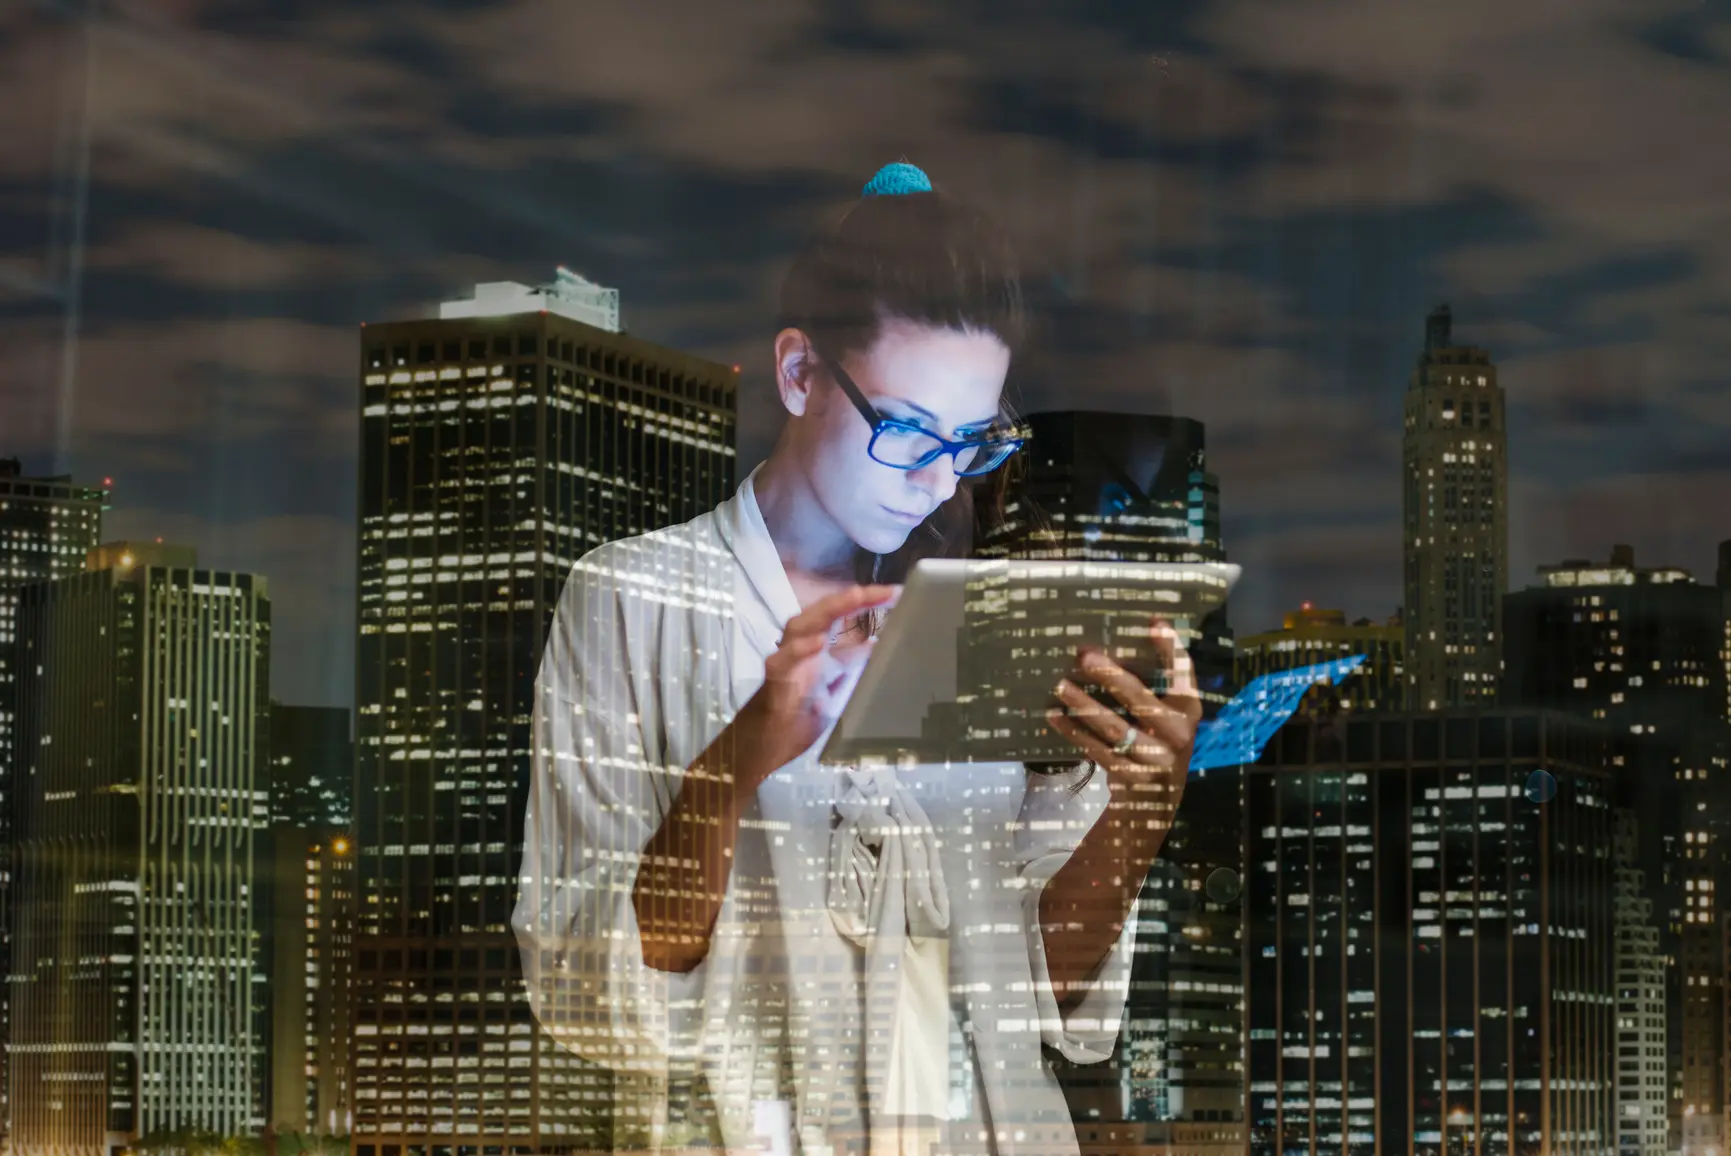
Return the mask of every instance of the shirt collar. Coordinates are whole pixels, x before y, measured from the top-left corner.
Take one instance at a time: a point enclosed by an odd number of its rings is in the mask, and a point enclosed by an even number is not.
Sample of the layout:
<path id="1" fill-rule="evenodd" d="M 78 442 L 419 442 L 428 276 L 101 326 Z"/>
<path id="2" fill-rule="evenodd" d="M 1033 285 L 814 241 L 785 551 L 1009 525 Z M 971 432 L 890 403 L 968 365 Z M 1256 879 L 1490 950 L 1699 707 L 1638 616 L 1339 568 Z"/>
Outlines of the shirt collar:
<path id="1" fill-rule="evenodd" d="M 771 612 L 779 629 L 800 612 L 800 604 L 777 552 L 755 496 L 754 480 L 761 467 L 760 463 L 743 481 L 733 497 L 722 505 L 718 522 L 725 541 L 737 558 L 748 581 L 759 599 Z"/>

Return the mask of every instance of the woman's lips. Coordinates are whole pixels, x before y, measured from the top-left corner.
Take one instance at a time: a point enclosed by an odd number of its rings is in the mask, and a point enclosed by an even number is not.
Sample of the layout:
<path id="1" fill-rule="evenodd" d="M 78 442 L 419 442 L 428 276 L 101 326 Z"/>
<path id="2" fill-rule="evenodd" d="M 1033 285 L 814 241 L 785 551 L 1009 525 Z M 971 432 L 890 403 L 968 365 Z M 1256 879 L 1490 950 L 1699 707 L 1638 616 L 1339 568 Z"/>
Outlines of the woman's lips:
<path id="1" fill-rule="evenodd" d="M 928 514 L 912 514 L 892 509 L 888 507 L 883 507 L 892 517 L 911 525 L 917 525 L 924 521 Z"/>

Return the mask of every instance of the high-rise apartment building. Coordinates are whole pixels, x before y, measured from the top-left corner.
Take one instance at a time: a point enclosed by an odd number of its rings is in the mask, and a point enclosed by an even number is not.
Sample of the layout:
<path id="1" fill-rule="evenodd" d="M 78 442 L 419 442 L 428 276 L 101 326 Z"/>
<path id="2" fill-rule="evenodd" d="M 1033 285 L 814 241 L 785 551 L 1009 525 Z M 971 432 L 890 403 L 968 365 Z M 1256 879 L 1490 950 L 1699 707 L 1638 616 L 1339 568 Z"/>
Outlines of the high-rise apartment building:
<path id="1" fill-rule="evenodd" d="M 1403 535 L 1408 709 L 1427 710 L 1494 702 L 1502 673 L 1502 596 L 1507 587 L 1508 556 L 1506 430 L 1503 392 L 1487 350 L 1454 342 L 1450 309 L 1444 304 L 1428 316 L 1425 339 L 1405 395 L 1403 445 Z"/>
<path id="2" fill-rule="evenodd" d="M 11 765 L 17 683 L 15 614 L 21 589 L 25 584 L 64 577 L 82 570 L 86 553 L 100 541 L 102 514 L 108 507 L 108 488 L 74 483 L 70 476 L 28 477 L 18 459 L 0 459 L 0 977 L 9 973 L 8 954 L 11 937 L 12 774 Z M 0 984 L 0 1143 L 10 1127 L 9 1094 L 9 989 Z"/>
<path id="3" fill-rule="evenodd" d="M 18 608 L 19 683 L 16 948 L 11 980 L 14 998 L 13 1145 L 16 1152 L 109 1156 L 151 1134 L 187 1127 L 235 1136 L 255 1135 L 265 1122 L 255 835 L 267 813 L 263 724 L 268 706 L 270 604 L 264 578 L 201 568 L 191 548 L 121 541 L 92 550 L 84 574 L 24 587 Z"/>
<path id="4" fill-rule="evenodd" d="M 270 974 L 270 1123 L 277 1134 L 348 1135 L 350 1123 L 348 1062 L 350 1049 L 349 1014 L 355 907 L 352 800 L 354 760 L 349 709 L 272 704 L 270 718 L 269 928 L 265 942 Z"/>
<path id="5" fill-rule="evenodd" d="M 270 1128 L 278 1135 L 348 1136 L 352 1124 L 349 1068 L 354 917 L 356 905 L 353 844 L 348 835 L 328 833 L 320 835 L 301 827 L 279 825 L 271 828 L 270 928 L 264 943 L 269 954 L 270 994 L 269 1050 Z"/>
<path id="6" fill-rule="evenodd" d="M 1290 722 L 1249 771 L 1243 820 L 1247 859 L 1245 910 L 1250 1152 L 1432 1153 L 1509 1152 L 1610 1153 L 1617 1135 L 1612 827 L 1615 756 L 1605 727 L 1556 714 L 1471 711 Z"/>
<path id="7" fill-rule="evenodd" d="M 1717 1156 L 1724 1150 L 1725 1068 L 1731 1048 L 1724 1031 L 1726 965 L 1716 896 L 1728 880 L 1722 848 L 1731 832 L 1731 804 L 1725 780 L 1731 746 L 1723 716 L 1726 695 L 1724 594 L 1677 567 L 1637 567 L 1632 548 L 1619 545 L 1607 564 L 1576 560 L 1539 568 L 1539 583 L 1505 598 L 1507 672 L 1503 697 L 1512 704 L 1561 710 L 1604 721 L 1615 732 L 1626 737 L 1627 788 L 1620 801 L 1638 817 L 1636 861 L 1656 910 L 1661 955 L 1667 962 L 1667 1073 L 1672 1148 L 1694 1156 Z"/>
<path id="8" fill-rule="evenodd" d="M 1663 1156 L 1670 1151 L 1669 1140 L 1666 964 L 1655 907 L 1639 862 L 1640 841 L 1636 814 L 1622 808 L 1615 815 L 1614 852 L 1616 877 L 1614 903 L 1615 928 L 1617 1152 L 1634 1156 Z"/>
<path id="9" fill-rule="evenodd" d="M 1399 615 L 1380 625 L 1363 618 L 1349 624 L 1341 610 L 1318 609 L 1305 602 L 1298 610 L 1284 615 L 1282 629 L 1239 637 L 1235 652 L 1237 683 L 1242 686 L 1259 676 L 1363 654 L 1367 661 L 1337 685 L 1321 684 L 1308 696 L 1299 715 L 1317 714 L 1324 699 L 1329 710 L 1399 712 L 1405 701 L 1405 629 Z"/>
<path id="10" fill-rule="evenodd" d="M 510 919 L 517 899 L 530 754 L 533 686 L 555 606 L 575 560 L 599 543 L 693 518 L 735 490 L 736 372 L 617 331 L 617 299 L 569 275 L 543 289 L 485 287 L 435 318 L 363 327 L 360 335 L 361 445 L 355 846 L 359 903 L 354 967 L 353 1138 L 356 1156 L 460 1156 L 607 1146 L 612 1080 L 561 1047 L 530 1014 Z"/>
<path id="11" fill-rule="evenodd" d="M 1139 897 L 1137 954 L 1119 1057 L 1113 1064 L 1060 1070 L 1071 1098 L 1083 1153 L 1181 1152 L 1190 1156 L 1241 1151 L 1243 1139 L 1242 1005 L 1240 935 L 1237 907 L 1241 861 L 1238 833 L 1239 781 L 1236 771 L 1222 768 L 1191 782 L 1165 846 Z M 1109 562 L 1220 562 L 1227 558 L 1220 532 L 1219 483 L 1207 467 L 1204 426 L 1192 419 L 1086 411 L 1052 411 L 1027 416 L 1031 437 L 1006 498 L 1002 525 L 983 517 L 978 552 L 982 556 Z M 1231 697 L 1233 642 L 1225 606 L 1198 622 L 1174 621 L 1193 659 L 1208 713 Z"/>

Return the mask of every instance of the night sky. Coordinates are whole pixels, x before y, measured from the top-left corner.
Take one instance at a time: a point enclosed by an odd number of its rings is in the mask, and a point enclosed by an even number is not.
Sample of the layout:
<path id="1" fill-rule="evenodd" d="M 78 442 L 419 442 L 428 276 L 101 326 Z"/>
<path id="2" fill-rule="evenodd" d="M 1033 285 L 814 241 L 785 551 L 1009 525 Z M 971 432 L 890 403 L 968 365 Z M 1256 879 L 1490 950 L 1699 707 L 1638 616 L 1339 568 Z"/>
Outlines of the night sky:
<path id="1" fill-rule="evenodd" d="M 1183 414 L 1206 422 L 1230 557 L 1246 568 L 1231 614 L 1239 633 L 1271 627 L 1302 598 L 1381 620 L 1400 603 L 1400 402 L 1430 307 L 1451 303 L 1458 340 L 1490 348 L 1509 398 L 1512 585 L 1527 585 L 1537 564 L 1635 545 L 1639 563 L 1684 565 L 1711 581 L 1714 544 L 1731 533 L 1731 10 L 1728 0 L 1189 3 L 808 3 L 791 0 L 520 0 L 503 3 L 112 2 L 87 30 L 81 0 L 0 9 L 0 456 L 19 455 L 29 473 L 115 479 L 107 535 L 194 543 L 204 564 L 267 574 L 276 608 L 275 695 L 292 703 L 347 704 L 352 686 L 357 324 L 424 314 L 481 280 L 547 281 L 559 262 L 619 290 L 632 334 L 743 367 L 742 468 L 766 453 L 780 419 L 768 375 L 775 291 L 794 246 L 884 163 L 905 156 L 1012 227 L 1042 294 L 1069 297 L 1059 372 L 1011 374 L 1022 405 Z M 83 261 L 67 261 L 77 222 L 66 196 L 88 114 L 90 183 Z M 80 300 L 75 358 L 64 357 L 65 301 Z"/>

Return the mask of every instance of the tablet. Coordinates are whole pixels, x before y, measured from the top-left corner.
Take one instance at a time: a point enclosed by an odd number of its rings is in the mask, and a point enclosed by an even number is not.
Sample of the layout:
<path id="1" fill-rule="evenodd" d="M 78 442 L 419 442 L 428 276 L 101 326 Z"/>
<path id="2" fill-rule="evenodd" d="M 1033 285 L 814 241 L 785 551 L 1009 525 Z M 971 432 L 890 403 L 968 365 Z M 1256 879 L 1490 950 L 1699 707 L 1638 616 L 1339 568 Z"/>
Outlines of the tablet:
<path id="1" fill-rule="evenodd" d="M 1192 636 L 1207 615 L 1222 607 L 1240 569 L 1229 563 L 1157 563 L 1054 560 L 926 559 L 915 566 L 819 759 L 825 762 L 1076 762 L 1076 749 L 1045 720 L 1059 678 L 1072 674 L 1079 646 L 1095 645 L 1159 690 L 1162 662 L 1149 633 L 1155 616 L 1170 620 L 1183 636 Z"/>

